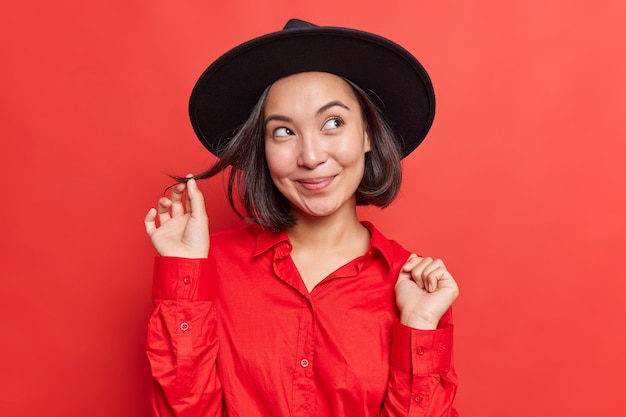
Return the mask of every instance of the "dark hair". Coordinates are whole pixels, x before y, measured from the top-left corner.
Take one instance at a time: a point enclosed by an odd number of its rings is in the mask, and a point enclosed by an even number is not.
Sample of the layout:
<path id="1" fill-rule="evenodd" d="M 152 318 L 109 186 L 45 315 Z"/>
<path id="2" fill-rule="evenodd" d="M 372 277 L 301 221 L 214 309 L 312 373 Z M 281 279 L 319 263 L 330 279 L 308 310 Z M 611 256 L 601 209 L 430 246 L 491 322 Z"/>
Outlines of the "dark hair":
<path id="1" fill-rule="evenodd" d="M 256 223 L 275 232 L 296 224 L 296 218 L 290 211 L 290 203 L 279 191 L 272 181 L 265 158 L 264 127 L 264 107 L 271 84 L 265 90 L 252 110 L 249 117 L 224 147 L 219 160 L 205 171 L 193 176 L 196 180 L 209 178 L 230 167 L 228 183 L 228 197 L 230 205 L 240 218 Z M 371 151 L 366 153 L 363 178 L 356 192 L 356 205 L 373 205 L 386 208 L 397 196 L 401 183 L 400 147 L 394 133 L 386 122 L 381 112 L 366 92 L 352 82 L 343 78 L 353 91 L 360 105 L 364 121 L 366 123 L 371 145 Z M 237 206 L 235 195 L 243 206 L 244 214 Z M 176 181 L 183 182 L 189 178 L 175 177 Z"/>

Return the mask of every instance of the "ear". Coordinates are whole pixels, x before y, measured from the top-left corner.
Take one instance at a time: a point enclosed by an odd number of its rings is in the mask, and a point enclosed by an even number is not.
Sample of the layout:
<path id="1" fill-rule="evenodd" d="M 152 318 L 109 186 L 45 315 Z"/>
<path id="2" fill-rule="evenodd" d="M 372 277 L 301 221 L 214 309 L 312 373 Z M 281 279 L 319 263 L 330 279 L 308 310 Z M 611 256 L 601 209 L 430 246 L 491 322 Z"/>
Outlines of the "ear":
<path id="1" fill-rule="evenodd" d="M 363 138 L 364 140 L 364 149 L 365 153 L 370 152 L 371 150 L 371 143 L 367 125 L 365 125 L 364 128 Z"/>

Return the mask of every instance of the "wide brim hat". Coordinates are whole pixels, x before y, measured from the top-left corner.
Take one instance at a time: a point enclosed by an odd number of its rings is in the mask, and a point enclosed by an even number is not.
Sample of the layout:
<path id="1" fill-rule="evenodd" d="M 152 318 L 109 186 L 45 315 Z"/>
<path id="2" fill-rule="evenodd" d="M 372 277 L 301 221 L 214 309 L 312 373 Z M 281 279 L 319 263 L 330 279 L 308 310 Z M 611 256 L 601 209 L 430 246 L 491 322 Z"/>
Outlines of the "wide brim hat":
<path id="1" fill-rule="evenodd" d="M 201 75 L 192 91 L 189 106 L 189 112 L 193 129 L 204 146 L 212 153 L 219 157 L 228 141 L 248 118 L 251 111 L 265 89 L 276 80 L 296 73 L 312 71 L 328 72 L 348 79 L 363 89 L 379 107 L 400 142 L 401 156 L 405 157 L 423 141 L 433 122 L 435 110 L 435 96 L 430 78 L 424 68 L 412 54 L 396 43 L 378 35 L 358 30 L 339 27 L 317 26 L 299 19 L 290 19 L 282 30 L 255 38 L 233 48 L 214 61 Z"/>

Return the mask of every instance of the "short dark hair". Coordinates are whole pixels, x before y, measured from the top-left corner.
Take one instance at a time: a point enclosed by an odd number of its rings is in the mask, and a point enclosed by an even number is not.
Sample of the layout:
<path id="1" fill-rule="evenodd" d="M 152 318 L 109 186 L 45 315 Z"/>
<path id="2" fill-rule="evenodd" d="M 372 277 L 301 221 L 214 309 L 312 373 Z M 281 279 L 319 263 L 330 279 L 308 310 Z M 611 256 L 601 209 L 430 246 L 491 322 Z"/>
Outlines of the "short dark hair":
<path id="1" fill-rule="evenodd" d="M 205 171 L 194 176 L 195 180 L 209 178 L 230 167 L 227 192 L 230 205 L 238 216 L 245 220 L 254 222 L 265 228 L 275 231 L 279 231 L 295 224 L 296 220 L 290 209 L 290 204 L 273 183 L 265 158 L 265 144 L 264 107 L 271 84 L 264 91 L 245 122 L 225 145 L 218 161 Z M 356 205 L 373 205 L 386 208 L 396 197 L 400 189 L 402 173 L 400 164 L 401 154 L 398 140 L 379 109 L 367 93 L 354 83 L 344 78 L 345 82 L 350 86 L 360 105 L 363 119 L 366 124 L 372 150 L 365 154 L 365 165 L 363 178 L 356 192 Z M 175 177 L 176 181 L 183 182 L 189 178 Z M 238 203 L 242 204 L 244 212 L 238 207 Z"/>

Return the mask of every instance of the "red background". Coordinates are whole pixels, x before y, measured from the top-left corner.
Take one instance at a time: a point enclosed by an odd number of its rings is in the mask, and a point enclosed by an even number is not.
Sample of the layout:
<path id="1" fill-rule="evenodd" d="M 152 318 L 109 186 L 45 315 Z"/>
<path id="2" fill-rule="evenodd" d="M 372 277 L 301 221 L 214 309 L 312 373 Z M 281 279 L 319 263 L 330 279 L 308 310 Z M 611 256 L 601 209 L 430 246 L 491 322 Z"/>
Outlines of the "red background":
<path id="1" fill-rule="evenodd" d="M 456 307 L 456 357 L 461 384 L 456 404 L 463 416 L 569 416 L 626 415 L 623 393 L 626 386 L 625 280 L 622 254 L 626 246 L 626 178 L 625 157 L 626 62 L 625 3 L 620 0 L 439 1 L 232 1 L 21 1 L 0 5 L 0 107 L 2 146 L 0 161 L 2 184 L 0 274 L 0 416 L 148 416 L 149 373 L 144 351 L 145 326 L 150 310 L 150 286 L 153 251 L 143 230 L 142 217 L 170 182 L 165 173 L 185 174 L 203 169 L 213 161 L 195 139 L 186 115 L 187 97 L 197 77 L 209 62 L 236 43 L 279 28 L 294 15 L 318 24 L 350 26 L 376 32 L 398 41 L 418 56 L 434 78 L 439 107 L 432 132 L 418 151 L 406 159 L 403 193 L 389 210 L 363 210 L 385 233 L 420 253 L 443 257 L 462 287 Z M 220 178 L 203 183 L 214 231 L 238 223 L 227 207 Z"/>

